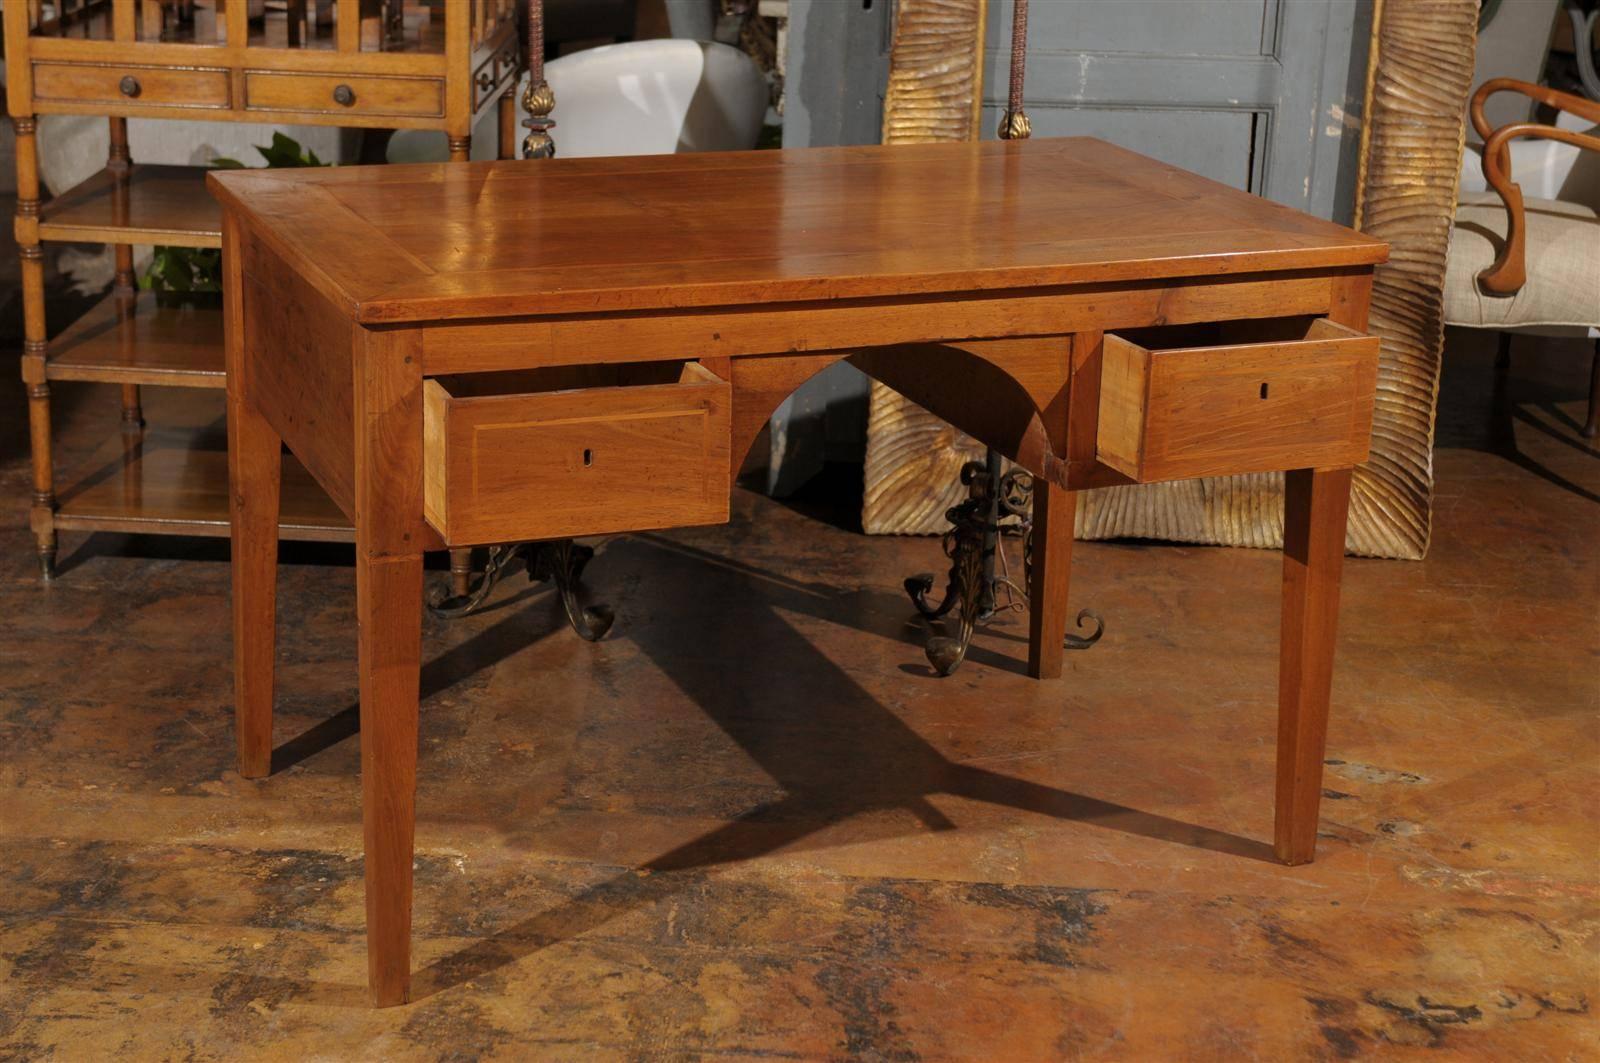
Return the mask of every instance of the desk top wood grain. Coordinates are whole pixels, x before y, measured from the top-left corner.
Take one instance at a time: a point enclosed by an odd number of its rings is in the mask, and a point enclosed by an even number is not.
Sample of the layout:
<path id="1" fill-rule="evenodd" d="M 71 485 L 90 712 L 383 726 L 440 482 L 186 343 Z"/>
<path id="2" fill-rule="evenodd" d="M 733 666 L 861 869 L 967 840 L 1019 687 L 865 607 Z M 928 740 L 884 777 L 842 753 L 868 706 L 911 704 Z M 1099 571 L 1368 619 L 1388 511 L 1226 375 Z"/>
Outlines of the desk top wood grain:
<path id="1" fill-rule="evenodd" d="M 1033 140 L 513 162 L 211 173 L 209 187 L 261 239 L 357 320 L 368 323 L 646 310 L 1004 289 L 1367 265 L 1386 259 L 1385 243 L 1091 138 L 1042 138 Z"/>

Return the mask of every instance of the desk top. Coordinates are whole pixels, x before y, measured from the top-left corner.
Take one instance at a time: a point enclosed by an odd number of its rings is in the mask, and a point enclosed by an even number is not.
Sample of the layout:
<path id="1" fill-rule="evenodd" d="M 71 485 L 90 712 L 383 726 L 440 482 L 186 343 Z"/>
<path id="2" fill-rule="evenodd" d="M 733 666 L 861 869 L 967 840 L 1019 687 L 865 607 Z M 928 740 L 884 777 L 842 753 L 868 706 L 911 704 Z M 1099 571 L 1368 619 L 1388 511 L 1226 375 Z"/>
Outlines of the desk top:
<path id="1" fill-rule="evenodd" d="M 718 306 L 1018 288 L 1375 264 L 1387 258 L 1385 243 L 1092 138 L 1042 138 L 1029 140 L 633 157 L 261 171 L 218 171 L 208 175 L 211 189 L 254 233 L 357 320 L 369 323 Z"/>

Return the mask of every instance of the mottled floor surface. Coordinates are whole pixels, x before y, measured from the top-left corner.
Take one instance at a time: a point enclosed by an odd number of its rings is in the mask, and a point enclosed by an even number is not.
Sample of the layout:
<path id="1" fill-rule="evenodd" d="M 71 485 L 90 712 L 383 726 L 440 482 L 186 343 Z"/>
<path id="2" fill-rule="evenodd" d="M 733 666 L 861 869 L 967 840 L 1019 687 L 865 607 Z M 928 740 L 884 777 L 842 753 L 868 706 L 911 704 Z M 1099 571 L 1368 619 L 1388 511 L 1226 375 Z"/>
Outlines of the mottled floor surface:
<path id="1" fill-rule="evenodd" d="M 1272 552 L 1132 544 L 1081 544 L 1071 602 L 1104 614 L 1109 633 L 1056 683 L 1024 678 L 1024 618 L 988 629 L 956 678 L 931 678 L 899 581 L 938 564 L 934 541 L 862 538 L 836 498 L 783 505 L 741 490 L 730 526 L 605 542 L 591 583 L 620 613 L 614 635 L 593 647 L 565 632 L 549 592 L 516 581 L 478 618 L 426 625 L 416 902 L 417 1002 L 381 1012 L 365 1007 L 351 569 L 346 548 L 289 549 L 283 579 L 278 774 L 252 783 L 232 771 L 227 555 L 220 543 L 65 534 L 61 579 L 39 585 L 25 528 L 26 460 L 14 361 L 0 370 L 0 1059 L 627 1059 L 699 1058 L 1032 1059 L 1597 1058 L 1600 914 L 1600 457 L 1575 435 L 1588 375 L 1582 344 L 1520 355 L 1497 402 L 1486 342 L 1454 336 L 1445 386 L 1433 549 L 1426 563 L 1348 563 L 1319 861 L 1290 871 L 1264 858 L 1270 828 L 1279 560 Z M 112 393 L 60 387 L 65 421 L 114 423 Z M 151 420 L 184 415 L 152 391 Z"/>

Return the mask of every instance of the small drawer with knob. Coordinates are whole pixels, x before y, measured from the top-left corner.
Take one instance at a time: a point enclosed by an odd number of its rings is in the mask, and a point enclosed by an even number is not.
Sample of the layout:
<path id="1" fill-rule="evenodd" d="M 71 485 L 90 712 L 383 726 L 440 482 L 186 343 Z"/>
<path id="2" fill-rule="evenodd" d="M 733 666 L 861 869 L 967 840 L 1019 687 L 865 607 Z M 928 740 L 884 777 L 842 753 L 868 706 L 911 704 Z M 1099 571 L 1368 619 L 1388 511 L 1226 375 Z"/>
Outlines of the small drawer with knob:
<path id="1" fill-rule="evenodd" d="M 1369 455 L 1380 341 L 1322 318 L 1286 318 L 1124 331 L 1104 336 L 1096 430 L 1098 462 L 1136 481 L 1151 482 L 1209 476 L 1360 464 Z"/>
<path id="2" fill-rule="evenodd" d="M 661 361 L 574 366 L 436 377 L 425 380 L 423 398 L 424 514 L 449 545 L 477 545 L 717 523 L 729 519 L 731 403 L 730 384 L 694 361 Z"/>
<path id="3" fill-rule="evenodd" d="M 443 79 L 430 77 L 370 76 L 247 70 L 245 74 L 245 111 L 335 115 L 377 118 L 438 118 L 443 116 L 445 92 Z"/>
<path id="4" fill-rule="evenodd" d="M 136 113 L 142 109 L 177 109 L 222 110 L 230 107 L 230 71 L 222 68 L 183 68 L 137 65 L 48 61 L 33 63 L 33 91 L 35 100 L 45 104 L 58 103 L 102 106 L 113 113 Z"/>

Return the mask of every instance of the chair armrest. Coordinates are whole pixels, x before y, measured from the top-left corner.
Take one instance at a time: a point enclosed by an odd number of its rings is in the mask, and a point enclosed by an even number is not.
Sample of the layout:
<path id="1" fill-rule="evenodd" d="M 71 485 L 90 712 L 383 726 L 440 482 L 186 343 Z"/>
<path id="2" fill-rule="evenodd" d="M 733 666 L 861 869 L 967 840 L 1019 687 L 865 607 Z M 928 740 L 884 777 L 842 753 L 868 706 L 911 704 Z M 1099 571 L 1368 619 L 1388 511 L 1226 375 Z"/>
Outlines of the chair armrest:
<path id="1" fill-rule="evenodd" d="M 1471 97 L 1470 116 L 1473 127 L 1486 144 L 1493 132 L 1484 113 L 1487 100 L 1497 92 L 1514 92 L 1557 109 L 1600 124 L 1600 104 L 1577 95 L 1511 78 L 1497 78 L 1484 82 Z"/>
<path id="2" fill-rule="evenodd" d="M 1600 137 L 1536 123 L 1513 123 L 1494 131 L 1486 140 L 1483 157 L 1485 177 L 1490 187 L 1500 196 L 1509 214 L 1506 239 L 1494 263 L 1477 276 L 1484 291 L 1499 295 L 1514 295 L 1526 282 L 1525 255 L 1525 234 L 1526 226 L 1521 188 L 1511 180 L 1509 142 L 1514 139 L 1532 137 L 1557 140 L 1585 149 L 1600 152 Z M 1474 97 L 1474 113 L 1481 111 L 1480 99 Z M 1589 104 L 1599 115 L 1600 105 Z"/>

